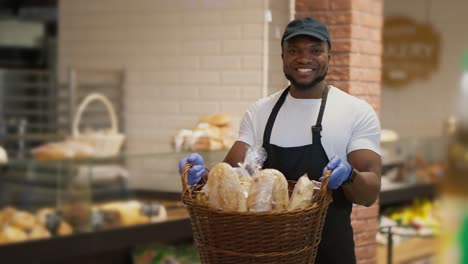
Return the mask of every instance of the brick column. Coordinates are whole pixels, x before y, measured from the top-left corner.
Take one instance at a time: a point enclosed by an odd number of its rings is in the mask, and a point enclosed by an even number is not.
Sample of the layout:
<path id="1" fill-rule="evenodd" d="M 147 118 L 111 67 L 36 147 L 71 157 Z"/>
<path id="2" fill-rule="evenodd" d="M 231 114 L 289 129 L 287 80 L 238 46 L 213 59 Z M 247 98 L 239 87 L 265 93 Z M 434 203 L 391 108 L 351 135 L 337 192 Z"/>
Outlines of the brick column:
<path id="1" fill-rule="evenodd" d="M 380 108 L 381 70 L 381 58 L 382 50 L 381 35 L 383 24 L 383 0 L 296 0 L 296 17 L 313 16 L 325 22 L 329 27 L 332 39 L 332 53 L 330 66 L 327 78 L 331 84 L 351 94 L 368 101 L 379 114 Z M 377 262 L 376 257 L 377 253 L 376 234 L 378 226 L 378 202 L 371 207 L 354 206 L 352 214 L 352 223 L 354 230 L 355 249 L 358 264 L 368 264 Z"/>

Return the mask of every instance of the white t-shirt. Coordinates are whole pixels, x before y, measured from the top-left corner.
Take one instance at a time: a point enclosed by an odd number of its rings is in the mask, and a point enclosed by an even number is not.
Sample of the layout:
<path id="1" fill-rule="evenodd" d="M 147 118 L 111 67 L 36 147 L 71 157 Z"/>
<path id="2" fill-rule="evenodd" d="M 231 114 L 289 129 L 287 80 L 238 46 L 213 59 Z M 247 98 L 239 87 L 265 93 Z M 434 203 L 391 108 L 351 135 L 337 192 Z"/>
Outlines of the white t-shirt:
<path id="1" fill-rule="evenodd" d="M 348 94 L 335 87 L 330 86 L 326 105 L 322 121 L 322 144 L 330 160 L 335 154 L 346 161 L 347 154 L 355 150 L 362 149 L 371 150 L 380 155 L 380 135 L 381 129 L 379 120 L 373 108 L 366 102 Z M 300 99 L 294 98 L 288 93 L 284 103 L 280 109 L 273 126 L 271 136 L 270 143 L 282 147 L 293 147 L 307 145 L 312 143 L 312 137 L 311 126 L 315 125 L 320 110 L 321 99 Z M 284 90 L 284 89 L 259 100 L 248 108 L 241 122 L 238 140 L 252 146 L 262 146 L 264 130 L 273 107 Z"/>

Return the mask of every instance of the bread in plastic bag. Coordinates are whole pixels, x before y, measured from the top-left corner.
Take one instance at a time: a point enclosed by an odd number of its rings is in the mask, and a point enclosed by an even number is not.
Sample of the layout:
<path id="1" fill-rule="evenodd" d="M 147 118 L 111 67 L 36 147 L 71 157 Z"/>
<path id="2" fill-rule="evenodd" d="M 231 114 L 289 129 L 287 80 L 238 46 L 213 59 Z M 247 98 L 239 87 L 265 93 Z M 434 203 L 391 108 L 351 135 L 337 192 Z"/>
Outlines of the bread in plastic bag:
<path id="1" fill-rule="evenodd" d="M 277 170 L 273 169 L 265 169 L 259 171 L 253 175 L 248 197 L 247 200 L 248 211 L 255 212 L 278 211 L 286 209 L 289 202 L 287 182 L 283 174 Z"/>
<path id="2" fill-rule="evenodd" d="M 310 180 L 306 174 L 299 178 L 293 190 L 288 208 L 288 210 L 302 209 L 310 205 L 315 191 L 319 191 L 320 189 L 314 182 Z"/>
<path id="3" fill-rule="evenodd" d="M 234 211 L 243 212 L 247 211 L 246 204 L 246 199 L 237 173 L 228 163 L 217 163 L 211 170 L 208 176 L 207 186 L 208 200 L 209 206 L 215 209 L 227 211 Z"/>

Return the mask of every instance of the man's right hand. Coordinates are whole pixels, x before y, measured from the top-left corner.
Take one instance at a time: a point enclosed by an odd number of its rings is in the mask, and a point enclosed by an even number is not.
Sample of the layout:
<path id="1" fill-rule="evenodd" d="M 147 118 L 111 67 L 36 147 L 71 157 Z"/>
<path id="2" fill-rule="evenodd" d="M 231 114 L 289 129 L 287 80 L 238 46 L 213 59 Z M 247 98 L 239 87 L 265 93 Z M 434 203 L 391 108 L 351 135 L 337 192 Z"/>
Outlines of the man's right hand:
<path id="1" fill-rule="evenodd" d="M 189 169 L 187 177 L 187 181 L 189 185 L 194 185 L 198 183 L 204 175 L 205 175 L 206 171 L 203 159 L 201 155 L 197 153 L 192 153 L 179 160 L 179 173 L 182 175 L 183 170 L 187 163 L 193 163 L 194 165 Z"/>

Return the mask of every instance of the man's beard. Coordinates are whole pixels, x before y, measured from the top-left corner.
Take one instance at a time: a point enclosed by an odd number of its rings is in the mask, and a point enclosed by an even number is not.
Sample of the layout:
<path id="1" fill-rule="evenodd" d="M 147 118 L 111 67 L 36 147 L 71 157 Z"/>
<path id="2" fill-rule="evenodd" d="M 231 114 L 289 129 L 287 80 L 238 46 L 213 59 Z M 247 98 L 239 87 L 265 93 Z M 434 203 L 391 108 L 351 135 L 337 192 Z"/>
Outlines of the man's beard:
<path id="1" fill-rule="evenodd" d="M 316 78 L 309 82 L 305 83 L 300 83 L 296 81 L 293 77 L 288 74 L 285 73 L 285 77 L 289 80 L 294 87 L 298 89 L 303 90 L 311 89 L 321 82 L 324 81 L 328 71 L 328 66 L 324 74 L 321 75 L 316 77 Z"/>

